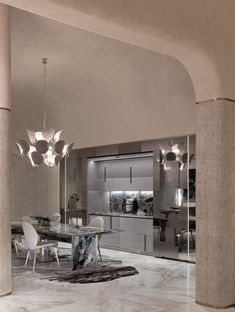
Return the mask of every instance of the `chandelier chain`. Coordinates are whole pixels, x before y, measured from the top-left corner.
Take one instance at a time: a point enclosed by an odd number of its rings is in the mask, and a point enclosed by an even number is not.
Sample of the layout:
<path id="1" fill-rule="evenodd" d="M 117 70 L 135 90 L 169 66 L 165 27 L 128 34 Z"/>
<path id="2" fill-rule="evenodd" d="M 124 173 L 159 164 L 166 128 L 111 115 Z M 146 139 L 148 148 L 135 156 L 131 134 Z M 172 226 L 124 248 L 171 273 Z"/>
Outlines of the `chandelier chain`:
<path id="1" fill-rule="evenodd" d="M 43 81 L 44 81 L 43 84 L 44 94 L 43 98 L 44 106 L 43 123 L 44 130 L 46 127 L 46 115 L 47 117 L 46 108 L 47 101 L 46 94 L 46 70 L 47 58 L 43 58 L 42 60 L 43 66 L 44 64 L 43 73 L 44 78 Z"/>

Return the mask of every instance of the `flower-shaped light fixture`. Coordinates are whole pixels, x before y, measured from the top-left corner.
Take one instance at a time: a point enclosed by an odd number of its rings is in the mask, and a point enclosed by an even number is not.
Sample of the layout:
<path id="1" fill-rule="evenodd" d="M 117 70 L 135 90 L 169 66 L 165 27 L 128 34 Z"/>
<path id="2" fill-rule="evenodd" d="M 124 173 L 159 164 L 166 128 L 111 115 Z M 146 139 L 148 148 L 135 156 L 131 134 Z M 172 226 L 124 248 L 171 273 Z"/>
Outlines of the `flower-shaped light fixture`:
<path id="1" fill-rule="evenodd" d="M 72 149 L 74 143 L 66 144 L 65 145 L 65 141 L 60 139 L 62 131 L 55 132 L 55 129 L 46 129 L 46 90 L 45 86 L 46 74 L 46 70 L 47 58 L 43 58 L 42 62 L 44 66 L 44 117 L 43 122 L 44 126 L 43 130 L 40 131 L 26 130 L 29 138 L 30 144 L 25 140 L 21 140 L 15 143 L 19 150 L 20 156 L 28 156 L 33 167 L 36 167 L 42 164 L 44 164 L 50 167 L 57 166 L 62 158 L 68 156 Z"/>
<path id="2" fill-rule="evenodd" d="M 181 153 L 179 146 L 182 143 L 178 144 L 173 144 L 172 140 L 168 147 L 161 150 L 161 163 L 163 166 L 164 170 L 167 170 L 167 161 L 178 161 L 180 164 L 180 170 L 183 170 L 184 166 L 184 162 L 180 159 Z"/>
<path id="3" fill-rule="evenodd" d="M 62 158 L 68 155 L 72 149 L 73 143 L 69 144 L 65 144 L 65 140 L 60 140 L 60 136 L 62 131 L 55 133 L 55 129 L 44 129 L 36 132 L 31 130 L 26 130 L 31 144 L 31 146 L 27 141 L 23 140 L 15 143 L 18 148 L 21 156 L 28 156 L 30 160 L 33 167 L 40 166 L 38 165 L 44 164 L 50 167 L 57 166 Z"/>

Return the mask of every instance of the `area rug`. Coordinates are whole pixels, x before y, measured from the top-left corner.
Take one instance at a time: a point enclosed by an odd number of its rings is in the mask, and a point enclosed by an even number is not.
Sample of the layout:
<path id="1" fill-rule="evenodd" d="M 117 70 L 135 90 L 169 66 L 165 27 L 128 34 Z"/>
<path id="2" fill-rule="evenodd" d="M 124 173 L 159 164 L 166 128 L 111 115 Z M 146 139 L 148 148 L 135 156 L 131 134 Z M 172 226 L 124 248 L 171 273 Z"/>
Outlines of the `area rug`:
<path id="1" fill-rule="evenodd" d="M 93 283 L 110 281 L 116 279 L 120 278 L 135 275 L 140 273 L 133 267 L 131 266 L 114 267 L 105 265 L 102 265 L 102 266 L 86 268 L 68 272 L 69 271 L 61 272 L 57 272 L 53 275 L 42 279 L 47 279 L 50 281 L 54 281 L 74 283 Z"/>

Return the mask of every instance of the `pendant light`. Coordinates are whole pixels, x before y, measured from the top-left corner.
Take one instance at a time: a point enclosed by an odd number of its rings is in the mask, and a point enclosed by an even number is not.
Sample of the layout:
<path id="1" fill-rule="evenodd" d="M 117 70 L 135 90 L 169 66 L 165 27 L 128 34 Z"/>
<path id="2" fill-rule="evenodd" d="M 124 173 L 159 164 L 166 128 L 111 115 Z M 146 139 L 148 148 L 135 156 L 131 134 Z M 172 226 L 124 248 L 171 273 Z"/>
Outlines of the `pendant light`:
<path id="1" fill-rule="evenodd" d="M 21 156 L 27 156 L 29 159 L 33 167 L 37 167 L 42 164 L 44 164 L 49 167 L 57 166 L 62 158 L 68 156 L 72 149 L 74 143 L 66 144 L 65 145 L 65 141 L 60 139 L 61 135 L 63 131 L 61 130 L 56 132 L 54 129 L 47 129 L 46 125 L 46 72 L 47 58 L 43 58 L 42 60 L 44 77 L 43 82 L 44 94 L 44 108 L 43 125 L 43 129 L 38 131 L 30 130 L 26 130 L 30 143 L 25 140 L 20 140 L 19 142 L 15 142 Z"/>

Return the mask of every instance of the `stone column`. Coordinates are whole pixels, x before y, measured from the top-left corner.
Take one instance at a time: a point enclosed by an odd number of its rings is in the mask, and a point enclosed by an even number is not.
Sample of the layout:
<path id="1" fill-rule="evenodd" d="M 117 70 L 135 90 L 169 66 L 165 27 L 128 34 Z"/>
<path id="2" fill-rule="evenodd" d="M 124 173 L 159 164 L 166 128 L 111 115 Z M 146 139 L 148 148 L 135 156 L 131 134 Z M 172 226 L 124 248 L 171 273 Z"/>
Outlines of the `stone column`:
<path id="1" fill-rule="evenodd" d="M 196 276 L 196 301 L 198 303 L 219 308 L 224 308 L 235 304 L 235 101 L 228 99 L 219 98 L 214 100 L 205 101 L 197 104 L 197 130 L 196 134 L 197 172 L 197 233 Z"/>
<path id="2" fill-rule="evenodd" d="M 0 296 L 6 295 L 11 292 L 11 241 L 9 207 L 9 149 L 10 135 L 9 137 L 10 109 L 10 10 L 8 6 L 0 4 Z"/>

